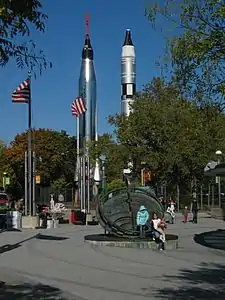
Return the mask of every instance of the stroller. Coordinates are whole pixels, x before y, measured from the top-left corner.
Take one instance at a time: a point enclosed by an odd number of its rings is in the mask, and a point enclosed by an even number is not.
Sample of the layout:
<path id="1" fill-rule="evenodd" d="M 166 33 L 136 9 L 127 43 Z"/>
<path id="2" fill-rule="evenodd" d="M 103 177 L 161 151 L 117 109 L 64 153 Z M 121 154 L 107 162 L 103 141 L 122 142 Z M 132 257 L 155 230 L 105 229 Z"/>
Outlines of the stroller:
<path id="1" fill-rule="evenodd" d="M 174 224 L 175 218 L 175 214 L 173 210 L 172 211 L 171 207 L 168 207 L 165 213 L 165 221 L 170 224 Z"/>

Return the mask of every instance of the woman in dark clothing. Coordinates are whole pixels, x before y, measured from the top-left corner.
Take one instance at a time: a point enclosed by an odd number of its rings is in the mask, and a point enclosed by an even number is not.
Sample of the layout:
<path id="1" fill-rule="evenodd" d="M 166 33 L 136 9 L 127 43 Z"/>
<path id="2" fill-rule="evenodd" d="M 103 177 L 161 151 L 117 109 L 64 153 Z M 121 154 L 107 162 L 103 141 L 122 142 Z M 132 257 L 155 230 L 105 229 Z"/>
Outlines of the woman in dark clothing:
<path id="1" fill-rule="evenodd" d="M 12 200 L 10 206 L 11 210 L 15 210 L 15 200 Z"/>
<path id="2" fill-rule="evenodd" d="M 198 210 L 198 206 L 197 201 L 195 198 L 192 202 L 191 207 L 191 211 L 193 215 L 193 219 L 192 222 L 196 224 L 197 224 Z"/>

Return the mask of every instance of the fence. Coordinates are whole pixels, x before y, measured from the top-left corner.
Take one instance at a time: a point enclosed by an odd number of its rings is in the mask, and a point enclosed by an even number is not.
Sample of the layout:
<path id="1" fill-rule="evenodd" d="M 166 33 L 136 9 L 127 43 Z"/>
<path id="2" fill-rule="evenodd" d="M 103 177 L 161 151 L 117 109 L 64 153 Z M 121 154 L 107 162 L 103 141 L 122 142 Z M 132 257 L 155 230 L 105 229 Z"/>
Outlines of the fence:
<path id="1" fill-rule="evenodd" d="M 220 202 L 225 204 L 225 182 L 221 182 L 220 196 L 220 200 L 219 202 L 218 184 L 207 184 L 197 185 L 195 189 L 184 189 L 177 185 L 175 190 L 173 192 L 169 192 L 169 188 L 165 185 L 158 185 L 156 188 L 156 192 L 158 197 L 163 197 L 166 201 L 171 196 L 176 201 L 178 209 L 183 209 L 186 204 L 189 208 L 191 202 L 193 198 L 197 199 L 200 209 L 206 209 L 215 207 L 219 207 Z M 41 204 L 49 204 L 51 194 L 54 194 L 54 198 L 58 203 L 59 195 L 63 195 L 63 201 L 66 206 L 70 208 L 74 206 L 76 188 L 58 189 L 51 187 L 36 187 L 36 203 Z"/>
<path id="2" fill-rule="evenodd" d="M 166 201 L 170 196 L 176 201 L 178 210 L 183 209 L 186 204 L 189 208 L 192 200 L 196 198 L 200 209 L 208 209 L 221 206 L 220 205 L 225 203 L 225 183 L 221 181 L 220 192 L 220 198 L 219 195 L 219 188 L 218 184 L 211 183 L 209 184 L 201 184 L 197 185 L 195 189 L 184 189 L 178 185 L 176 186 L 176 190 L 171 193 L 169 193 L 166 185 L 160 186 L 157 189 L 157 193 L 158 197 L 163 197 Z"/>
<path id="3" fill-rule="evenodd" d="M 59 199 L 59 195 L 61 198 L 61 194 L 63 197 L 64 198 L 59 200 L 63 200 L 63 203 L 68 207 L 72 207 L 74 202 L 75 196 L 75 189 L 73 188 L 62 189 L 58 189 L 51 187 L 36 187 L 36 203 L 39 204 L 49 204 L 50 199 L 50 195 L 53 194 L 54 195 L 54 199 L 57 203 Z"/>

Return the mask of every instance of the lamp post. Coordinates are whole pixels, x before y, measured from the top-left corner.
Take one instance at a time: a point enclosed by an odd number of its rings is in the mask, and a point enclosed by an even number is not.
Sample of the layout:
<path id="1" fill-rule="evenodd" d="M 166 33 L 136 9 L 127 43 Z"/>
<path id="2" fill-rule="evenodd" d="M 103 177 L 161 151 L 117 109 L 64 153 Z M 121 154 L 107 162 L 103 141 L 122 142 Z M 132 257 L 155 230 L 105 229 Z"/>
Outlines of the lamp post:
<path id="1" fill-rule="evenodd" d="M 128 207 L 132 222 L 132 227 L 134 231 L 135 225 L 134 216 L 132 206 L 132 200 L 130 194 L 130 188 L 131 180 L 133 165 L 130 161 L 128 164 L 128 169 L 124 169 L 123 172 L 123 177 L 125 181 L 127 192 L 127 199 L 126 201 L 128 205 Z"/>
<path id="2" fill-rule="evenodd" d="M 217 176 L 216 178 L 216 182 L 218 185 L 218 197 L 219 207 L 221 207 L 221 183 L 220 176 Z M 217 164 L 219 165 L 221 162 L 222 152 L 221 150 L 217 150 L 215 153 L 215 154 L 217 157 Z"/>
<path id="3" fill-rule="evenodd" d="M 3 181 L 2 183 L 4 191 L 5 191 L 6 186 L 6 182 L 7 172 L 3 172 L 3 179 L 2 177 Z"/>
<path id="4" fill-rule="evenodd" d="M 100 160 L 96 159 L 94 171 L 94 177 L 93 175 L 95 189 L 96 199 L 98 199 L 99 193 L 99 187 L 101 180 L 100 172 L 99 161 Z"/>
<path id="5" fill-rule="evenodd" d="M 102 165 L 102 173 L 101 171 L 102 175 L 102 183 L 101 187 L 103 191 L 105 188 L 106 182 L 105 167 L 106 156 L 103 154 L 100 156 L 100 158 Z"/>

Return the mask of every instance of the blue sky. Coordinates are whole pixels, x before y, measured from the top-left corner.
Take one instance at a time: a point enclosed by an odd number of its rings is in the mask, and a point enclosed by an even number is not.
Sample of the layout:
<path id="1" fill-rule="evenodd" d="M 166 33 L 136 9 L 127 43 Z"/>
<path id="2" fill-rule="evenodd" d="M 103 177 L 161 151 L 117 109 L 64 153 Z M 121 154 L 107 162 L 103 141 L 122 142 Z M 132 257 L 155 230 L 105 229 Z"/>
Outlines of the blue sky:
<path id="1" fill-rule="evenodd" d="M 160 75 L 160 71 L 155 63 L 158 57 L 163 54 L 165 43 L 160 33 L 153 30 L 144 15 L 144 11 L 147 0 L 138 0 L 134 1 L 126 0 L 119 1 L 89 0 L 53 0 L 43 0 L 44 10 L 49 16 L 46 34 L 34 32 L 31 37 L 37 44 L 38 48 L 43 49 L 46 55 L 53 63 L 53 68 L 46 71 L 32 82 L 32 105 L 33 127 L 38 128 L 49 128 L 57 130 L 65 130 L 71 135 L 76 135 L 76 119 L 72 117 L 70 109 L 71 103 L 78 93 L 78 83 L 81 61 L 81 51 L 84 43 L 85 25 L 85 12 L 89 11 L 90 21 L 90 31 L 92 43 L 94 50 L 94 61 L 97 80 L 97 94 L 99 123 L 99 133 L 112 132 L 112 128 L 107 123 L 107 116 L 120 112 L 120 56 L 126 28 L 131 28 L 132 38 L 136 49 L 137 71 L 137 89 L 139 89 L 154 77 Z M 18 69 L 15 64 L 11 62 L 5 68 L 1 69 L 0 78 L 1 99 L 0 122 L 0 139 L 8 143 L 17 134 L 27 129 L 27 106 L 23 104 L 11 104 L 11 93 L 26 77 L 27 71 Z"/>

